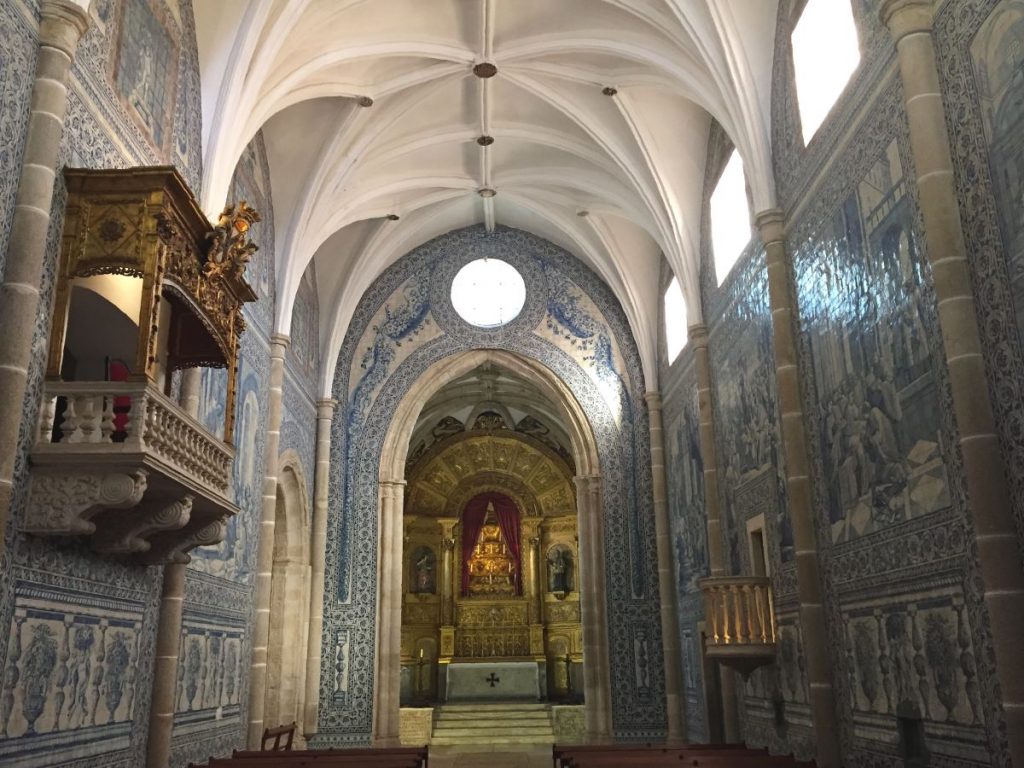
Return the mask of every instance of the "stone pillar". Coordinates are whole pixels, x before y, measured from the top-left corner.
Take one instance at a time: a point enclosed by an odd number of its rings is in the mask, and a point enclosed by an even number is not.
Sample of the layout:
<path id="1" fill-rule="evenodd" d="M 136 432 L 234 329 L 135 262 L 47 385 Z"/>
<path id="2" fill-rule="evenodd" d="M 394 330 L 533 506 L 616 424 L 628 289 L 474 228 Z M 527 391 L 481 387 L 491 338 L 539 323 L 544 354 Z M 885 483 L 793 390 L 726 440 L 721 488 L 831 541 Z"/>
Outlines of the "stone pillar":
<path id="1" fill-rule="evenodd" d="M 440 518 L 439 522 L 442 529 L 441 541 L 442 545 L 442 571 L 440 584 L 441 604 L 441 624 L 449 626 L 454 624 L 454 582 L 455 576 L 453 567 L 455 543 L 453 532 L 454 528 L 459 522 L 458 518 Z"/>
<path id="2" fill-rule="evenodd" d="M 718 467 L 716 433 L 714 422 L 713 398 L 708 329 L 702 324 L 695 324 L 688 329 L 689 341 L 694 351 L 697 380 L 700 447 L 704 470 L 703 471 L 707 535 L 707 547 L 710 577 L 723 577 L 729 575 L 725 557 L 725 547 L 721 524 L 721 511 L 718 478 Z M 721 731 L 723 740 L 727 743 L 736 743 L 740 738 L 738 712 L 737 689 L 734 673 L 723 665 L 718 665 L 722 716 Z M 718 714 L 709 710 L 709 720 Z"/>
<path id="3" fill-rule="evenodd" d="M 174 714 L 176 705 L 175 698 L 187 566 L 183 563 L 170 563 L 164 566 L 162 591 L 157 630 L 157 642 L 152 685 L 146 768 L 165 768 L 169 763 Z M 193 418 L 198 418 L 201 387 L 201 371 L 197 368 L 187 368 L 182 371 L 180 398 L 182 410 Z"/>
<path id="4" fill-rule="evenodd" d="M 669 515 L 665 463 L 662 406 L 662 399 L 659 392 L 649 391 L 644 395 L 648 407 L 656 539 L 662 638 L 665 674 L 666 706 L 668 725 L 667 736 L 670 741 L 682 740 L 684 718 L 681 669 L 676 583 L 672 562 L 671 542 L 672 536 Z"/>
<path id="5" fill-rule="evenodd" d="M 840 764 L 839 732 L 835 708 L 836 697 L 829 669 L 828 637 L 815 526 L 808 448 L 798 363 L 796 334 L 798 309 L 791 285 L 791 263 L 784 242 L 784 214 L 774 209 L 758 213 L 756 221 L 765 248 L 772 319 L 775 369 L 790 517 L 794 535 L 799 611 L 812 717 L 817 738 L 817 761 L 819 768 L 837 768 Z"/>
<path id="6" fill-rule="evenodd" d="M 879 14 L 896 41 L 928 259 L 931 267 L 963 465 L 963 482 L 974 527 L 985 602 L 990 624 L 1011 761 L 1024 766 L 1024 676 L 1019 669 L 1020 642 L 1024 634 L 1024 579 L 1005 466 L 994 421 L 956 190 L 932 32 L 934 6 L 930 0 L 885 0 Z"/>
<path id="7" fill-rule="evenodd" d="M 262 485 L 262 504 L 256 568 L 255 615 L 249 676 L 248 726 L 247 741 L 248 749 L 259 749 L 263 733 L 267 675 L 267 652 L 269 640 L 271 588 L 276 512 L 279 440 L 282 412 L 282 393 L 285 355 L 289 342 L 288 335 L 275 334 L 271 337 L 269 383 L 269 394 L 264 455 L 264 475 Z"/>
<path id="8" fill-rule="evenodd" d="M 585 693 L 585 721 L 588 741 L 600 743 L 611 741 L 611 718 L 607 644 L 607 629 L 604 618 L 604 607 L 606 599 L 606 584 L 601 553 L 603 544 L 600 476 L 578 476 L 574 478 L 577 486 L 577 504 L 580 527 L 581 557 L 584 567 L 579 568 L 579 580 L 582 616 L 583 648 L 583 666 Z"/>
<path id="9" fill-rule="evenodd" d="M 526 574 L 523 586 L 523 595 L 528 598 L 528 622 L 532 624 L 537 623 L 543 623 L 542 600 L 542 588 L 543 576 L 541 571 L 539 554 L 541 541 L 539 528 L 542 521 L 541 517 L 527 517 L 522 519 L 522 532 L 521 541 L 526 544 L 525 556 Z"/>
<path id="10" fill-rule="evenodd" d="M 192 367 L 181 370 L 181 384 L 179 402 L 183 411 L 194 418 L 198 418 L 201 393 L 201 385 L 202 369 L 197 367 Z"/>
<path id="11" fill-rule="evenodd" d="M 175 697 L 185 588 L 186 568 L 185 563 L 171 563 L 164 567 L 163 582 L 158 621 L 151 699 L 146 764 L 146 768 L 166 768 L 169 763 L 175 706 Z"/>
<path id="12" fill-rule="evenodd" d="M 376 690 L 374 705 L 373 742 L 382 746 L 394 746 L 399 744 L 400 677 L 401 651 L 401 611 L 404 480 L 381 479 L 379 483 L 380 497 L 380 591 L 378 603 L 378 625 L 379 629 Z"/>
<path id="13" fill-rule="evenodd" d="M 330 471 L 330 445 L 332 420 L 337 404 L 336 399 L 322 399 L 317 402 L 316 463 L 314 477 L 313 525 L 311 549 L 311 576 L 306 678 L 303 730 L 307 740 L 318 731 L 318 723 L 324 606 L 325 562 Z"/>
<path id="14" fill-rule="evenodd" d="M 90 21 L 86 10 L 69 0 L 44 0 L 40 4 L 39 48 L 24 155 L 8 244 L 5 270 L 0 288 L 0 328 L 4 329 L 0 343 L 0 402 L 0 550 L 4 545 L 4 537 L 11 511 L 14 472 L 34 334 L 40 307 L 40 287 L 45 259 L 56 169 L 68 99 L 67 88 L 73 55 Z"/>

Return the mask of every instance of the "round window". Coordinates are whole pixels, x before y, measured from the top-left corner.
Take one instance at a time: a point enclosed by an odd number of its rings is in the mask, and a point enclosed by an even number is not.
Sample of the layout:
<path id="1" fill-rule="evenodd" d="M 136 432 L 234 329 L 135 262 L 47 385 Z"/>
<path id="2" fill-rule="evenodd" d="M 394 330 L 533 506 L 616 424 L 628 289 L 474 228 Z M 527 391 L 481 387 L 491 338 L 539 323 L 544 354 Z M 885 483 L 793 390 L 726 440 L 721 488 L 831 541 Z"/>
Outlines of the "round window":
<path id="1" fill-rule="evenodd" d="M 525 302 L 525 283 L 519 272 L 512 265 L 498 259 L 477 259 L 463 266 L 456 275 L 451 285 L 451 301 L 456 312 L 467 322 L 480 328 L 497 328 L 513 320 L 521 311 Z"/>

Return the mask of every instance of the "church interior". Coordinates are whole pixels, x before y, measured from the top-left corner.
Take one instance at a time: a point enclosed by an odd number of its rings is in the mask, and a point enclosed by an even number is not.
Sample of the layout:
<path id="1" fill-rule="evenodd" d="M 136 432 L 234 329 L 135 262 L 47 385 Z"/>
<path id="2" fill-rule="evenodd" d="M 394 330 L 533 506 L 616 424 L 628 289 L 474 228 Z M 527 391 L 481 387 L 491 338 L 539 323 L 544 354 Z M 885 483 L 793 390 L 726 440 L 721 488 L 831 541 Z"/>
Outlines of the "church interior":
<path id="1" fill-rule="evenodd" d="M 1024 760 L 1024 360 L 1024 0 L 0 0 L 0 765 L 24 768 L 351 765 L 519 766 L 662 765 L 661 758 L 708 768 L 1022 767 Z M 309 762 L 268 762 L 261 751 L 271 736 Z"/>

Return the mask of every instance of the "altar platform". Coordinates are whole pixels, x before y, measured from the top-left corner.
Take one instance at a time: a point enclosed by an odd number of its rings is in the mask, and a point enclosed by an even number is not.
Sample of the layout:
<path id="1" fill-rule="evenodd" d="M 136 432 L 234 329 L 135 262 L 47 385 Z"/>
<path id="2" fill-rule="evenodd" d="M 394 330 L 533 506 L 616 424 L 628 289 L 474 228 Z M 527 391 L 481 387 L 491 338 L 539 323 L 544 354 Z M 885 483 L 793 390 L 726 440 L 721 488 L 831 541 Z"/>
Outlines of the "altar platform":
<path id="1" fill-rule="evenodd" d="M 546 695 L 546 674 L 543 662 L 531 661 L 495 661 L 483 659 L 470 661 L 454 661 L 446 665 L 445 676 L 445 702 L 482 701 L 542 701 Z"/>

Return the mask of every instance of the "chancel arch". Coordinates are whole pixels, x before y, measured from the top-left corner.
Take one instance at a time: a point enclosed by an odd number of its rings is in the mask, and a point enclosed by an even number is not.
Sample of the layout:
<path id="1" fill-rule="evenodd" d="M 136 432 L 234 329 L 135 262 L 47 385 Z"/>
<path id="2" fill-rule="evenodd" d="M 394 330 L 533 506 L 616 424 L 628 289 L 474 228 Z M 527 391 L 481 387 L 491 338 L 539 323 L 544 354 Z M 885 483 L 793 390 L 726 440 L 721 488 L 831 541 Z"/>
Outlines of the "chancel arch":
<path id="1" fill-rule="evenodd" d="M 362 298 L 340 353 L 332 391 L 340 404 L 333 424 L 323 643 L 324 673 L 321 678 L 317 744 L 328 745 L 397 737 L 400 694 L 402 573 L 404 556 L 402 519 L 411 441 L 425 407 L 445 386 L 487 365 L 531 384 L 556 411 L 560 427 L 546 433 L 562 436 L 573 466 L 579 525 L 579 568 L 587 729 L 595 735 L 655 739 L 666 731 L 648 430 L 642 370 L 625 315 L 606 285 L 580 262 L 557 246 L 521 230 L 470 228 L 449 233 L 409 253 L 385 272 Z M 464 263 L 487 256 L 500 257 L 522 273 L 528 294 L 522 312 L 510 323 L 495 329 L 474 328 L 456 316 L 449 297 L 451 279 Z M 543 436 L 543 412 L 525 423 L 529 432 Z M 527 414 L 508 408 L 521 423 Z"/>

